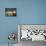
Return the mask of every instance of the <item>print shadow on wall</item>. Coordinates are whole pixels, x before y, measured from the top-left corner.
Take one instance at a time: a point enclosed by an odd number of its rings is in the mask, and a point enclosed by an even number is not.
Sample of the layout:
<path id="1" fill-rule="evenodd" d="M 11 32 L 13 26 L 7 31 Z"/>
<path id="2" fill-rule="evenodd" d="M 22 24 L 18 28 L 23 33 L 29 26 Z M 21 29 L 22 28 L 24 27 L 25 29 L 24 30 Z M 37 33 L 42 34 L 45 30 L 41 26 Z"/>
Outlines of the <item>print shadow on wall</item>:
<path id="1" fill-rule="evenodd" d="M 5 8 L 5 16 L 12 17 L 16 16 L 18 14 L 16 12 L 16 8 Z"/>

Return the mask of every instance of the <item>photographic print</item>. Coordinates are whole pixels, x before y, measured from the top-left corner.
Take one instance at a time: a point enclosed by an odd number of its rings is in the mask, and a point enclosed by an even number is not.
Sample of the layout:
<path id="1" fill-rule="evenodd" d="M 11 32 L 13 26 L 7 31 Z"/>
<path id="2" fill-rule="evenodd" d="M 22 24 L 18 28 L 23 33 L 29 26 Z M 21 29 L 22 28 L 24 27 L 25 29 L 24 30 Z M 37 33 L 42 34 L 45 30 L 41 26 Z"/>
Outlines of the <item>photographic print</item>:
<path id="1" fill-rule="evenodd" d="M 16 16 L 16 8 L 5 8 L 5 16 Z"/>

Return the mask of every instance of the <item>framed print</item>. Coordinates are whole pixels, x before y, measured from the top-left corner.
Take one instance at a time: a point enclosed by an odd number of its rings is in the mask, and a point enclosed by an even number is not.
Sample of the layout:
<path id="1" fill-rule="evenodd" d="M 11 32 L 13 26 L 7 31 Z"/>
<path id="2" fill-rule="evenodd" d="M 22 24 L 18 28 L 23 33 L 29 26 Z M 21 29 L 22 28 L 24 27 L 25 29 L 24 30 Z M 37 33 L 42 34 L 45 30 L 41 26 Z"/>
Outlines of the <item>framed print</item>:
<path id="1" fill-rule="evenodd" d="M 16 16 L 17 15 L 16 12 L 16 8 L 5 8 L 5 16 L 11 16 L 9 17 L 13 16 Z"/>

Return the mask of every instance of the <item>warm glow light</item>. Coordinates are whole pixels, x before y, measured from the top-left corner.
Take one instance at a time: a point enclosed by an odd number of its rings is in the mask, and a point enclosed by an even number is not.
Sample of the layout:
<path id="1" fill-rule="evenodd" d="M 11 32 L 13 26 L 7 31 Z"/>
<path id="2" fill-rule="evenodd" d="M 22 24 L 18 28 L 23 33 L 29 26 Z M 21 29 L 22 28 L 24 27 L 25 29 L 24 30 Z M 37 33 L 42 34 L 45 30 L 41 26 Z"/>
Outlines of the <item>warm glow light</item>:
<path id="1" fill-rule="evenodd" d="M 16 13 L 16 11 L 13 11 L 13 13 Z"/>

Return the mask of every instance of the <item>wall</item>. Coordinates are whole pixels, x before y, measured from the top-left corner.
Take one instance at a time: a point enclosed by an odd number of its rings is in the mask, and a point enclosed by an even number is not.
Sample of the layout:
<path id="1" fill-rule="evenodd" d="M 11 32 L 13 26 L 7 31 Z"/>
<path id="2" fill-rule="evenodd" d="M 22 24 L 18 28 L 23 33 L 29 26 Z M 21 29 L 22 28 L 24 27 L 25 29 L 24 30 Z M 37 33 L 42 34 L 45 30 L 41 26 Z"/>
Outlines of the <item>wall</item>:
<path id="1" fill-rule="evenodd" d="M 17 24 L 46 24 L 46 0 L 0 0 L 0 44 L 7 44 L 8 42 L 7 35 L 8 37 L 9 32 L 17 32 L 18 31 L 17 28 Z M 17 16 L 15 17 L 5 17 L 5 8 L 12 8 L 10 7 L 15 8 L 17 8 Z"/>

